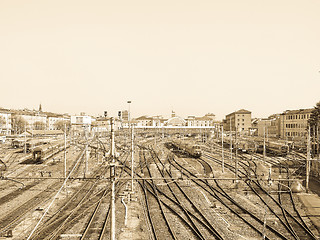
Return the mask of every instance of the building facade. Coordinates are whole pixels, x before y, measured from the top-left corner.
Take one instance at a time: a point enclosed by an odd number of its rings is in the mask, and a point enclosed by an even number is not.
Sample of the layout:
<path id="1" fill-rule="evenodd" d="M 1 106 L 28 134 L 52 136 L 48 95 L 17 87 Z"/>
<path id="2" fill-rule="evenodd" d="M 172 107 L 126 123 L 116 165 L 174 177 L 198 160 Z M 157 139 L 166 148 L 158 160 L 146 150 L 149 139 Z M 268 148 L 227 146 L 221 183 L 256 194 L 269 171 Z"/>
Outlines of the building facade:
<path id="1" fill-rule="evenodd" d="M 234 112 L 227 115 L 226 114 L 226 118 L 224 122 L 224 129 L 227 131 L 235 131 L 239 132 L 243 134 L 249 134 L 249 131 L 251 127 L 251 112 L 247 110 L 243 109 L 241 109 L 239 110 Z"/>
<path id="2" fill-rule="evenodd" d="M 87 115 L 82 114 L 80 115 L 71 116 L 71 127 L 73 131 L 80 131 L 80 132 L 84 130 L 85 127 L 88 131 L 91 131 L 91 125 L 94 120 L 92 117 Z"/>
<path id="3" fill-rule="evenodd" d="M 188 118 L 186 120 L 186 126 L 191 127 L 210 127 L 214 126 L 214 115 L 210 114 L 211 115 L 206 115 L 202 117 L 188 116 Z"/>
<path id="4" fill-rule="evenodd" d="M 58 130 L 59 127 L 58 127 L 57 123 L 62 122 L 70 123 L 70 119 L 71 120 L 69 116 L 57 115 L 47 115 L 47 130 Z"/>
<path id="5" fill-rule="evenodd" d="M 41 129 L 37 129 L 40 124 L 42 126 L 40 127 L 46 129 L 47 116 L 43 114 L 37 113 L 31 113 L 27 114 L 27 113 L 25 114 L 19 114 L 15 115 L 18 116 L 25 120 L 27 124 L 26 125 L 26 129 L 29 130 L 39 130 Z"/>
<path id="6" fill-rule="evenodd" d="M 11 122 L 11 113 L 6 111 L 0 111 L 0 135 L 7 135 L 11 134 L 12 125 Z"/>
<path id="7" fill-rule="evenodd" d="M 280 114 L 280 129 L 279 134 L 281 138 L 284 138 L 290 140 L 305 140 L 307 136 L 307 131 L 308 121 L 312 112 L 313 109 L 301 109 L 297 110 L 288 110 Z"/>
<path id="8" fill-rule="evenodd" d="M 257 122 L 257 130 L 258 136 L 263 137 L 264 135 L 267 137 L 275 138 L 279 138 L 280 136 L 280 115 L 274 115 L 264 119 L 259 119 Z"/>

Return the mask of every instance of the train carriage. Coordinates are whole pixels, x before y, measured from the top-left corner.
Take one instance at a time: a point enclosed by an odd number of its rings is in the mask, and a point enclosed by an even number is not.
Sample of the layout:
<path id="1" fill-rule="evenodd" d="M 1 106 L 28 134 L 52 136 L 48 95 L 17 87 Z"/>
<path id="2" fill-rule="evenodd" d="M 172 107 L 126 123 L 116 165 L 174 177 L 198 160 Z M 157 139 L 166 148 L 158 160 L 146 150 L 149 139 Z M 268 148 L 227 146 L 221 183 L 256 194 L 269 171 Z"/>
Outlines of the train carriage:
<path id="1" fill-rule="evenodd" d="M 174 140 L 170 143 L 177 148 L 182 150 L 191 156 L 197 158 L 199 158 L 201 155 L 202 154 L 200 146 L 191 142 L 187 141 L 179 140 Z"/>
<path id="2" fill-rule="evenodd" d="M 65 144 L 64 140 L 59 140 L 52 143 L 50 143 L 40 146 L 36 147 L 32 149 L 33 160 L 36 162 L 42 162 L 53 156 L 58 153 L 64 150 Z M 66 146 L 67 148 L 69 147 L 69 143 L 67 140 Z"/>

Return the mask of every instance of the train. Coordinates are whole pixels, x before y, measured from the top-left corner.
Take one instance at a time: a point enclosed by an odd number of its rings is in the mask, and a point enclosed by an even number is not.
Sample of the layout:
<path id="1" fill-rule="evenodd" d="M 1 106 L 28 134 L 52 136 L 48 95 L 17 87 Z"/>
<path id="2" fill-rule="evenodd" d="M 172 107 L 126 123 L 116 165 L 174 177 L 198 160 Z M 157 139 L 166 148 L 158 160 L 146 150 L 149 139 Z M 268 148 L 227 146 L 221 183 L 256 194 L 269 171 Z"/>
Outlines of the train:
<path id="1" fill-rule="evenodd" d="M 58 141 L 51 142 L 47 144 L 36 147 L 32 149 L 32 153 L 33 161 L 37 163 L 40 163 L 44 161 L 58 153 L 65 149 L 65 141 L 63 140 L 56 140 Z M 70 145 L 70 141 L 66 141 L 66 147 L 67 149 Z"/>
<path id="2" fill-rule="evenodd" d="M 252 141 L 241 140 L 237 143 L 236 147 L 237 145 L 238 150 L 239 150 L 245 153 L 255 153 L 257 150 L 257 144 Z"/>
<path id="3" fill-rule="evenodd" d="M 193 157 L 197 158 L 201 157 L 202 153 L 201 149 L 199 145 L 191 142 L 189 141 L 180 140 L 176 139 L 177 140 L 173 140 L 170 142 L 172 146 L 185 152 L 189 155 Z"/>
<path id="4" fill-rule="evenodd" d="M 281 143 L 269 141 L 266 141 L 265 143 L 266 153 L 267 153 L 279 156 L 285 156 L 290 151 L 290 147 L 288 145 Z M 257 149 L 257 153 L 263 153 L 263 150 L 264 146 L 263 142 L 260 142 L 258 145 Z"/>
<path id="5" fill-rule="evenodd" d="M 256 152 L 258 144 L 251 140 L 243 139 L 238 139 L 236 144 L 235 142 L 235 139 L 232 139 L 232 150 L 235 151 L 236 149 L 241 152 L 246 153 L 252 153 Z M 230 146 L 231 138 L 227 137 L 225 137 L 224 140 L 224 147 L 226 148 L 230 148 Z M 221 144 L 221 141 L 218 143 Z"/>
<path id="6" fill-rule="evenodd" d="M 28 140 L 20 139 L 14 139 L 11 144 L 12 148 L 16 148 L 14 149 L 21 148 L 26 148 L 26 152 L 31 152 L 33 148 L 40 145 L 47 144 L 51 141 L 53 140 L 49 139 L 26 139 Z"/>

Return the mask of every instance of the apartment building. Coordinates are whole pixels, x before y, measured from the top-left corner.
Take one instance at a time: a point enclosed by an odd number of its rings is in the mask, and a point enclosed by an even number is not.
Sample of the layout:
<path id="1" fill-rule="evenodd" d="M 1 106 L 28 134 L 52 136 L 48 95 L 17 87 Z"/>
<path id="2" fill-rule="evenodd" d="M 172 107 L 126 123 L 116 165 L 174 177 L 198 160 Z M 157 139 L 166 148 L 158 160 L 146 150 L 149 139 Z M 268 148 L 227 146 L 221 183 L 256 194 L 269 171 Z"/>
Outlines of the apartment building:
<path id="1" fill-rule="evenodd" d="M 236 131 L 245 134 L 249 134 L 249 131 L 251 127 L 251 112 L 247 110 L 243 109 L 240 109 L 240 110 L 233 112 L 227 115 L 226 114 L 226 118 L 224 122 L 224 129 L 227 131 Z"/>
<path id="2" fill-rule="evenodd" d="M 5 110 L 0 110 L 0 135 L 9 135 L 11 132 L 12 127 L 11 122 L 11 113 Z"/>
<path id="3" fill-rule="evenodd" d="M 306 139 L 307 134 L 307 130 L 308 120 L 309 119 L 312 112 L 313 108 L 309 109 L 289 110 L 288 110 L 280 114 L 280 131 L 279 131 L 281 138 L 285 138 L 289 140 L 299 140 Z"/>

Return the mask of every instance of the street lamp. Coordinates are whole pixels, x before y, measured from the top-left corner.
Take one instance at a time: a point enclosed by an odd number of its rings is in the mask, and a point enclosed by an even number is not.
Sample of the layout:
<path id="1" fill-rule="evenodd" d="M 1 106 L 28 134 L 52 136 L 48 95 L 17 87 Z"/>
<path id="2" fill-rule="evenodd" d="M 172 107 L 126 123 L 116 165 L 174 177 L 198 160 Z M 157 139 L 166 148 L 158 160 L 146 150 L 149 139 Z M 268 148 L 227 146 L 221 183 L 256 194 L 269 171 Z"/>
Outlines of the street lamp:
<path id="1" fill-rule="evenodd" d="M 134 188 L 133 184 L 133 180 L 134 170 L 133 172 L 134 164 L 133 166 L 134 160 L 134 125 L 130 126 L 130 107 L 131 101 L 127 101 L 129 107 L 128 118 L 128 128 L 130 129 L 131 126 L 131 190 L 133 193 L 133 188 Z"/>
<path id="2" fill-rule="evenodd" d="M 127 101 L 128 105 L 128 121 L 130 127 L 130 107 L 131 101 Z"/>

